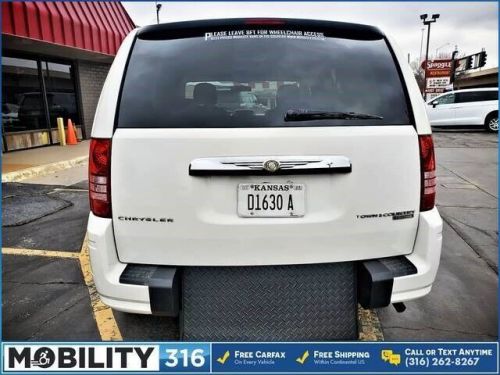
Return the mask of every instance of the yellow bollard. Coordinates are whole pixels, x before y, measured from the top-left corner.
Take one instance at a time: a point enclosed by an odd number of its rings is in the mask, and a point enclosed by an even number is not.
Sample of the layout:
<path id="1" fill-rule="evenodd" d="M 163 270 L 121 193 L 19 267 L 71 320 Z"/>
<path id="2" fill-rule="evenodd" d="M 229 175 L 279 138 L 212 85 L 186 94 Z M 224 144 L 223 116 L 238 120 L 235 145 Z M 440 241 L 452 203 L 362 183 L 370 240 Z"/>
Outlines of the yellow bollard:
<path id="1" fill-rule="evenodd" d="M 64 121 L 62 117 L 58 117 L 57 119 L 58 133 L 58 138 L 61 146 L 66 146 L 66 141 L 64 125 Z"/>

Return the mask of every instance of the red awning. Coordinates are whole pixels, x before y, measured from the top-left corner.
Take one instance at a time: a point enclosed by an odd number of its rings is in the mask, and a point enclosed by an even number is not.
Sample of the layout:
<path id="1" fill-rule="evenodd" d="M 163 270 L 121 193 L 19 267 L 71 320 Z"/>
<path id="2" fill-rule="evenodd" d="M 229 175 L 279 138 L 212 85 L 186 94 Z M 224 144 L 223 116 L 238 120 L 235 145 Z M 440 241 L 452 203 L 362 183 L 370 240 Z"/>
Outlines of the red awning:
<path id="1" fill-rule="evenodd" d="M 18 2 L 2 2 L 2 33 L 80 49 L 110 55 L 115 55 L 121 43 L 125 37 L 135 26 L 133 22 L 120 2 L 76 2 L 71 1 L 57 2 Z"/>

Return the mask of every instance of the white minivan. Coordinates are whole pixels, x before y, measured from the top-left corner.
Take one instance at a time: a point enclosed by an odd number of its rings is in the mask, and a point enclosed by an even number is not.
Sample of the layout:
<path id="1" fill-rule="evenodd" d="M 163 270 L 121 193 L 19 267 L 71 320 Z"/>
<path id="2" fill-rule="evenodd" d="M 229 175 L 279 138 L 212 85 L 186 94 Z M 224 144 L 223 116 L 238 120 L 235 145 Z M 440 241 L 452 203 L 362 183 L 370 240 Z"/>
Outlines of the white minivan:
<path id="1" fill-rule="evenodd" d="M 182 340 L 271 340 L 275 341 L 357 339 L 357 303 L 368 309 L 393 305 L 403 311 L 403 303 L 429 294 L 438 270 L 442 239 L 442 221 L 435 206 L 436 166 L 431 129 L 414 75 L 394 42 L 376 27 L 325 21 L 255 18 L 195 21 L 147 26 L 131 32 L 121 46 L 105 82 L 95 116 L 89 159 L 90 212 L 88 234 L 93 278 L 103 302 L 119 311 L 177 317 Z M 231 109 L 216 87 L 247 92 L 256 97 L 260 105 Z"/>
<path id="2" fill-rule="evenodd" d="M 498 132 L 498 88 L 478 88 L 476 89 L 467 89 L 454 91 L 445 93 L 427 102 L 427 111 L 430 122 L 432 126 L 466 126 L 471 125 L 484 127 L 487 131 L 494 132 Z"/>

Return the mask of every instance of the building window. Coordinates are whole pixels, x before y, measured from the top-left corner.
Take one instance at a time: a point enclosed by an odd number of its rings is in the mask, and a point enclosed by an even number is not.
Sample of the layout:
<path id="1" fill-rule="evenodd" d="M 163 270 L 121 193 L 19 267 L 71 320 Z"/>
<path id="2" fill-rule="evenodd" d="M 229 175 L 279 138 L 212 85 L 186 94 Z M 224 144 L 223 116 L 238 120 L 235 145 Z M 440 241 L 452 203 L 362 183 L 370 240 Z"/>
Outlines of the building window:
<path id="1" fill-rule="evenodd" d="M 72 66 L 67 64 L 62 64 L 42 61 L 42 69 L 47 95 L 48 110 L 51 128 L 57 128 L 57 118 L 62 117 L 66 123 L 69 118 L 75 125 L 78 121 L 78 115 L 75 88 L 74 83 Z"/>
<path id="2" fill-rule="evenodd" d="M 38 72 L 37 63 L 35 60 L 7 57 L 2 57 L 2 123 L 4 134 L 8 132 L 17 132 L 43 129 L 47 129 L 47 125 L 41 93 L 41 87 Z"/>
<path id="3" fill-rule="evenodd" d="M 65 126 L 70 118 L 75 125 L 80 123 L 74 79 L 74 70 L 72 64 L 57 63 L 45 60 L 13 57 L 2 57 L 2 107 L 3 151 L 28 148 L 58 143 L 57 118 L 62 116 Z"/>

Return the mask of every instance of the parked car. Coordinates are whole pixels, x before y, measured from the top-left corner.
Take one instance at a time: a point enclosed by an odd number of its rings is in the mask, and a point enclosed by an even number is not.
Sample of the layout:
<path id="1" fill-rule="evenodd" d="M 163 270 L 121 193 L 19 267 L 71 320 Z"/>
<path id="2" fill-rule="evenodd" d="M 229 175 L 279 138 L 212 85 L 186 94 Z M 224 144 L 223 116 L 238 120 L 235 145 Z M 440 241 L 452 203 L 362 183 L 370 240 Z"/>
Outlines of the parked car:
<path id="1" fill-rule="evenodd" d="M 91 211 L 88 224 L 88 238 L 94 281 L 103 302 L 118 311 L 179 317 L 182 340 L 312 340 L 357 339 L 357 303 L 367 308 L 382 307 L 426 296 L 431 290 L 439 265 L 442 237 L 442 221 L 435 205 L 436 182 L 433 140 L 424 107 L 413 73 L 390 37 L 374 26 L 322 21 L 283 19 L 232 19 L 185 22 L 147 26 L 131 32 L 122 44 L 103 87 L 93 125 L 89 164 L 89 190 Z M 263 115 L 231 116 L 220 104 L 215 82 L 231 82 L 248 85 L 252 82 L 273 82 L 277 106 Z M 199 82 L 190 90 L 185 90 L 188 82 Z"/>
<path id="2" fill-rule="evenodd" d="M 16 123 L 18 122 L 18 117 L 19 105 L 18 105 L 11 103 L 2 103 L 2 122 L 4 126 L 11 126 Z"/>
<path id="3" fill-rule="evenodd" d="M 17 124 L 18 129 L 12 129 L 13 131 L 18 130 L 24 130 L 47 129 L 46 117 L 43 105 L 42 96 L 41 92 L 28 92 L 21 95 L 18 115 L 19 121 Z M 65 121 L 69 118 L 75 121 L 77 118 L 76 98 L 74 93 L 58 92 L 47 92 L 47 98 L 50 123 L 53 128 L 57 126 L 57 118 L 62 117 Z"/>
<path id="4" fill-rule="evenodd" d="M 498 132 L 498 88 L 479 88 L 477 89 L 468 89 L 452 91 L 441 95 L 427 102 L 427 111 L 430 122 L 432 126 L 467 126 L 471 125 L 484 127 L 487 131 L 494 132 Z"/>

